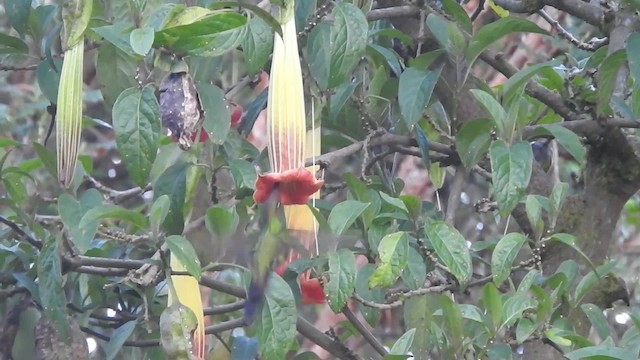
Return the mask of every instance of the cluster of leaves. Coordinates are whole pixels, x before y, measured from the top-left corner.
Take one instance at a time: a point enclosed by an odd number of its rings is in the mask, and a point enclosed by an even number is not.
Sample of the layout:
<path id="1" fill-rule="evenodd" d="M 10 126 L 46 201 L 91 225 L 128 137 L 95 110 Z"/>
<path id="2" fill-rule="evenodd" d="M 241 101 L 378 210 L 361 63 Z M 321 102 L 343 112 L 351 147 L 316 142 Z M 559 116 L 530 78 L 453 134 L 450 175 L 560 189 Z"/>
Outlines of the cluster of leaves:
<path id="1" fill-rule="evenodd" d="M 413 138 L 434 185 L 442 188 L 447 169 L 433 160 L 431 144 L 446 141 L 452 157 L 467 168 L 490 169 L 492 195 L 497 205 L 496 219 L 506 218 L 517 206 L 523 206 L 534 232 L 527 235 L 515 232 L 472 243 L 447 221 L 437 205 L 402 193 L 403 183 L 381 165 L 376 175 L 361 179 L 346 172 L 342 177 L 345 200 L 334 204 L 321 199 L 314 208 L 321 238 L 339 239 L 337 246 L 313 259 L 294 262 L 282 277 L 273 274 L 256 323 L 243 334 L 226 334 L 233 358 L 249 358 L 259 351 L 265 359 L 279 359 L 300 348 L 295 336 L 300 292 L 296 276 L 309 269 L 322 280 L 329 308 L 338 313 L 354 303 L 374 328 L 380 320 L 380 309 L 404 307 L 405 332 L 385 356 L 390 359 L 438 355 L 446 359 L 473 352 L 477 358 L 511 359 L 518 345 L 532 339 L 546 338 L 573 360 L 598 355 L 622 359 L 636 358 L 640 350 L 640 314 L 631 314 L 634 324 L 616 344 L 600 307 L 583 301 L 604 276 L 614 272 L 615 262 L 591 267 L 591 273 L 581 279 L 577 262 L 565 261 L 555 274 L 542 274 L 536 257 L 519 262 L 531 247 L 535 256 L 550 242 L 561 242 L 580 251 L 574 235 L 552 231 L 569 188 L 560 182 L 548 197 L 526 194 L 535 160 L 528 139 L 553 136 L 579 167 L 585 162 L 585 149 L 578 135 L 559 124 L 561 117 L 523 90 L 530 79 L 580 104 L 590 104 L 594 114 L 618 114 L 634 120 L 640 112 L 638 97 L 621 98 L 611 95 L 618 68 L 627 62 L 634 79 L 640 79 L 638 33 L 629 38 L 626 49 L 607 55 L 606 46 L 582 59 L 553 60 L 525 67 L 496 90 L 482 85 L 471 93 L 486 111 L 486 117 L 456 125 L 433 93 L 442 71 L 431 66 L 445 55 L 460 68 L 459 89 L 472 79 L 471 70 L 481 54 L 503 37 L 516 32 L 547 33 L 529 20 L 507 16 L 472 33 L 471 20 L 457 2 L 442 1 L 448 19 L 431 13 L 425 24 L 442 48 L 405 61 L 393 45 L 413 46 L 415 41 L 383 20 L 368 23 L 364 11 L 348 1 L 338 1 L 331 10 L 331 21 L 322 21 L 301 34 L 300 43 L 310 93 L 314 95 L 324 132 L 323 149 L 330 151 L 373 138 L 360 121 L 364 114 L 374 124 Z M 230 129 L 223 81 L 235 67 L 252 76 L 268 64 L 274 34 L 280 29 L 268 13 L 242 2 L 218 1 L 189 6 L 149 0 L 96 2 L 86 35 L 96 44 L 96 75 L 100 90 L 86 94 L 86 103 L 103 103 L 109 114 L 97 120 L 86 115 L 84 127 L 112 134 L 127 173 L 123 192 L 100 186 L 88 190 L 86 179 L 106 171 L 95 167 L 93 158 L 81 155 L 73 185 L 67 194 L 56 187 L 56 156 L 36 141 L 29 145 L 2 137 L 1 181 L 6 193 L 4 215 L 41 242 L 32 243 L 13 240 L 7 230 L 0 245 L 0 270 L 11 275 L 0 282 L 24 287 L 52 322 L 63 340 L 71 336 L 66 308 L 79 309 L 78 323 L 94 332 L 115 327 L 102 349 L 109 360 L 122 353 L 123 357 L 159 359 L 166 356 L 160 348 L 123 347 L 127 341 L 157 340 L 166 329 L 157 327 L 166 304 L 166 282 L 145 281 L 143 271 L 127 272 L 148 265 L 165 267 L 167 250 L 181 261 L 190 274 L 198 278 L 204 273 L 194 247 L 184 234 L 193 217 L 202 214 L 209 234 L 221 242 L 233 237 L 250 239 L 243 249 L 247 253 L 256 237 L 250 231 L 256 211 L 252 199 L 257 167 L 267 171 L 266 156 L 245 139 L 266 102 L 266 92 L 240 100 L 247 109 L 239 132 Z M 60 21 L 55 4 L 32 7 L 31 2 L 7 0 L 6 12 L 16 35 L 0 34 L 0 53 L 15 59 L 37 51 L 36 78 L 43 97 L 56 104 L 61 60 L 55 53 Z M 160 78 L 169 71 L 173 56 L 186 57 L 204 110 L 204 130 L 212 136 L 185 153 L 162 132 L 156 91 Z M 585 314 L 603 341 L 596 343 L 575 331 L 575 314 Z M 234 269 L 219 273 L 218 279 L 239 286 L 247 286 L 251 272 Z M 295 7 L 300 31 L 314 15 L 315 1 L 299 1 Z M 455 301 L 449 292 L 462 295 L 466 289 L 478 289 L 481 299 L 476 305 Z M 203 211 L 195 206 L 204 183 L 217 201 Z M 236 297 L 214 291 L 211 303 L 219 305 L 235 302 Z M 217 190 L 223 173 L 230 176 L 232 189 Z M 241 317 L 237 311 L 212 317 L 216 322 Z M 361 335 L 349 323 L 340 339 Z M 105 326 L 98 317 L 109 309 L 116 312 Z M 527 270 L 517 285 L 511 277 L 514 270 Z M 56 200 L 45 202 L 38 195 L 50 192 Z M 369 263 L 358 268 L 356 256 L 365 256 Z M 30 341 L 26 329 L 15 343 Z M 381 153 L 381 148 L 365 148 L 368 155 Z M 175 318 L 175 307 L 162 318 Z M 241 48 L 242 62 L 233 57 Z M 213 354 L 225 349 L 218 343 Z M 174 356 L 185 349 L 170 349 Z M 7 310 L 16 304 L 6 300 Z"/>

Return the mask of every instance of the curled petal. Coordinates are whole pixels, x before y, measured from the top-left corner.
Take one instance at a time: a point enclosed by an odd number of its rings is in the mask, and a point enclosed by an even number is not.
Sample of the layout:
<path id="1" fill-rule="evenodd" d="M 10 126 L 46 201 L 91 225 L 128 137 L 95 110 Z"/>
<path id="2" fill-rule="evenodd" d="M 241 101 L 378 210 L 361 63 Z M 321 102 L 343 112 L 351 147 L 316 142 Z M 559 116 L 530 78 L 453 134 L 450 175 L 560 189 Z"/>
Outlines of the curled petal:
<path id="1" fill-rule="evenodd" d="M 302 303 L 305 304 L 321 304 L 325 303 L 325 295 L 322 287 L 320 283 L 318 278 L 309 278 L 303 274 L 300 279 L 300 284 Z"/>
<path id="2" fill-rule="evenodd" d="M 254 201 L 259 204 L 265 203 L 273 191 L 278 191 L 278 196 L 279 200 L 282 205 L 303 205 L 307 203 L 313 194 L 317 192 L 325 183 L 321 180 L 317 180 L 313 174 L 304 168 L 298 168 L 296 169 L 288 170 L 281 173 L 272 173 L 259 175 L 255 185 L 256 189 L 254 193 Z"/>

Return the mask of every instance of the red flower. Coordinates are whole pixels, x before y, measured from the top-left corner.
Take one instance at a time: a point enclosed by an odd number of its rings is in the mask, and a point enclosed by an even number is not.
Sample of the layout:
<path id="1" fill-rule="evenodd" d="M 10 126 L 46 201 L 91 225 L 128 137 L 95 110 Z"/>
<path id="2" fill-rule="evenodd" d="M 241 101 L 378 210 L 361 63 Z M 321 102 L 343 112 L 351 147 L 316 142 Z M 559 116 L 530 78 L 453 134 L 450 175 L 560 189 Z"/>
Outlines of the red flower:
<path id="1" fill-rule="evenodd" d="M 325 295 L 322 287 L 320 283 L 318 278 L 309 278 L 309 270 L 299 276 L 299 282 L 301 294 L 301 300 L 303 304 L 322 304 L 326 302 Z M 282 276 L 286 270 L 287 266 L 287 262 L 278 266 L 274 271 L 281 276 Z"/>
<path id="2" fill-rule="evenodd" d="M 230 103 L 232 107 L 231 122 L 230 124 L 231 128 L 237 128 L 240 124 L 242 119 L 243 111 L 244 111 L 243 107 L 238 104 L 234 102 L 230 101 Z"/>
<path id="3" fill-rule="evenodd" d="M 307 204 L 311 196 L 319 190 L 325 183 L 321 180 L 317 180 L 311 172 L 302 167 L 295 169 L 287 170 L 281 173 L 271 173 L 259 175 L 255 187 L 256 189 L 253 196 L 254 200 L 257 204 L 262 204 L 267 201 L 273 191 L 278 191 L 279 202 L 283 205 L 302 205 Z"/>

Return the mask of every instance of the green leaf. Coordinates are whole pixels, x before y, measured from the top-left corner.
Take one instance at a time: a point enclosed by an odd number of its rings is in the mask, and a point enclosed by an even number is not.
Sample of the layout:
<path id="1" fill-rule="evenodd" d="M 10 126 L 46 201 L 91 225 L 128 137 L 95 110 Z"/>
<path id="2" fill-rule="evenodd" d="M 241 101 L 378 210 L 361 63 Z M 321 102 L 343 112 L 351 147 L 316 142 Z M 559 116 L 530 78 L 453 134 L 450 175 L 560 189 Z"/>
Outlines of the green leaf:
<path id="1" fill-rule="evenodd" d="M 188 168 L 188 164 L 182 162 L 173 165 L 166 169 L 158 178 L 153 186 L 154 192 L 154 201 L 163 195 L 168 195 L 171 201 L 169 212 L 163 224 L 163 228 L 169 235 L 177 235 L 182 233 L 184 226 L 184 218 L 183 207 L 186 195 L 186 172 Z"/>
<path id="2" fill-rule="evenodd" d="M 509 34 L 519 32 L 544 34 L 547 35 L 548 33 L 537 25 L 523 18 L 515 17 L 510 16 L 503 18 L 481 27 L 470 40 L 469 45 L 466 51 L 466 58 L 469 65 L 472 65 L 480 54 L 493 43 L 505 36 Z"/>
<path id="3" fill-rule="evenodd" d="M 241 199 L 246 196 L 251 194 L 254 188 L 257 177 L 255 168 L 250 162 L 243 160 L 229 160 L 229 165 L 231 173 L 234 179 L 236 191 L 236 199 Z"/>
<path id="4" fill-rule="evenodd" d="M 402 273 L 402 278 L 406 286 L 411 289 L 417 289 L 422 287 L 426 279 L 427 273 L 427 268 L 425 260 L 419 252 L 413 247 L 409 247 L 408 251 L 407 266 Z"/>
<path id="5" fill-rule="evenodd" d="M 144 28 L 134 29 L 130 34 L 130 45 L 133 51 L 138 54 L 144 56 L 151 50 L 154 40 L 154 29 L 150 27 L 142 27 Z"/>
<path id="6" fill-rule="evenodd" d="M 270 26 L 265 21 L 258 17 L 251 19 L 248 23 L 248 30 L 241 44 L 246 68 L 249 74 L 254 74 L 261 70 L 268 60 L 273 46 L 274 36 Z"/>
<path id="7" fill-rule="evenodd" d="M 501 140 L 497 140 L 492 143 L 489 150 L 493 179 L 493 190 L 502 216 L 509 214 L 516 206 L 524 194 L 525 190 L 528 186 L 532 171 L 533 154 L 530 143 L 522 141 L 515 143 L 509 148 L 507 144 Z"/>
<path id="8" fill-rule="evenodd" d="M 464 123 L 458 133 L 455 140 L 457 151 L 463 164 L 466 168 L 470 168 L 479 162 L 487 152 L 491 143 L 491 132 L 493 131 L 494 125 L 492 121 L 488 119 L 477 119 Z"/>
<path id="9" fill-rule="evenodd" d="M 542 128 L 548 131 L 558 142 L 562 146 L 570 153 L 581 166 L 584 165 L 585 160 L 586 150 L 580 138 L 577 134 L 570 130 L 564 127 L 557 124 L 551 124 L 547 125 L 543 125 Z"/>
<path id="10" fill-rule="evenodd" d="M 528 80 L 543 70 L 560 65 L 563 62 L 559 59 L 555 59 L 549 61 L 528 66 L 526 68 L 519 71 L 509 78 L 505 83 L 502 90 L 502 94 L 504 94 L 505 98 L 505 103 L 510 103 L 513 97 L 517 92 L 516 90 L 523 86 L 525 86 Z"/>
<path id="11" fill-rule="evenodd" d="M 256 326 L 256 335 L 260 344 L 261 356 L 266 359 L 284 359 L 289 350 L 289 346 L 295 338 L 296 333 L 297 311 L 294 296 L 288 284 L 278 275 L 272 274 L 270 279 L 268 288 L 265 295 L 265 300 L 260 317 Z"/>
<path id="12" fill-rule="evenodd" d="M 368 23 L 362 11 L 351 3 L 341 2 L 334 6 L 333 13 L 333 25 L 331 31 L 330 41 L 331 47 L 330 66 L 330 70 L 328 82 L 328 87 L 334 87 L 346 81 L 364 53 L 366 49 L 367 43 Z"/>
<path id="13" fill-rule="evenodd" d="M 184 265 L 189 274 L 198 279 L 201 277 L 201 266 L 196 252 L 189 240 L 182 236 L 176 235 L 171 235 L 166 238 L 166 243 L 173 256 L 178 259 L 181 264 Z"/>
<path id="14" fill-rule="evenodd" d="M 601 339 L 605 339 L 609 337 L 611 332 L 608 322 L 607 318 L 603 314 L 603 310 L 597 306 L 593 304 L 581 304 L 580 307 L 581 309 L 589 319 L 591 323 Z"/>
<path id="15" fill-rule="evenodd" d="M 556 233 L 550 237 L 543 240 L 546 241 L 553 241 L 562 243 L 569 246 L 579 253 L 592 269 L 596 269 L 588 256 L 578 247 L 575 235 L 564 233 Z"/>
<path id="16" fill-rule="evenodd" d="M 169 212 L 171 204 L 171 201 L 168 195 L 163 195 L 154 200 L 154 201 L 149 212 L 149 221 L 151 229 L 154 233 L 158 233 L 162 223 L 164 222 Z"/>
<path id="17" fill-rule="evenodd" d="M 381 208 L 381 199 L 378 193 L 374 190 L 369 188 L 360 180 L 350 173 L 344 174 L 344 179 L 354 199 L 363 202 L 371 204 L 369 205 L 362 215 L 362 219 L 364 224 L 364 228 L 368 229 L 373 220 L 378 214 Z"/>
<path id="18" fill-rule="evenodd" d="M 103 201 L 102 195 L 95 189 L 88 189 L 80 198 L 78 202 L 70 194 L 61 194 L 58 199 L 58 211 L 62 221 L 70 235 L 73 243 L 83 255 L 88 250 L 96 232 L 99 224 L 98 220 L 90 221 L 80 224 L 80 219 L 88 212 L 92 209 L 101 206 Z"/>
<path id="19" fill-rule="evenodd" d="M 328 255 L 328 264 L 329 268 L 328 273 L 329 279 L 324 287 L 324 291 L 328 300 L 328 304 L 335 313 L 340 312 L 344 307 L 355 290 L 356 273 L 357 271 L 355 257 L 351 251 L 345 249 L 341 249 Z"/>
<path id="20" fill-rule="evenodd" d="M 611 273 L 612 273 L 617 263 L 613 261 L 607 261 L 590 272 L 582 278 L 576 287 L 574 295 L 574 301 L 577 303 L 581 303 L 584 298 L 587 294 L 593 287 L 597 283 L 602 280 L 602 278 Z"/>
<path id="21" fill-rule="evenodd" d="M 311 75 L 316 81 L 321 89 L 327 89 L 329 80 L 331 55 L 331 25 L 326 22 L 321 22 L 309 33 L 307 44 L 307 58 Z"/>
<path id="22" fill-rule="evenodd" d="M 207 210 L 205 221 L 205 225 L 211 234 L 226 236 L 233 234 L 238 226 L 239 221 L 239 217 L 236 211 L 235 207 L 231 207 L 226 205 L 214 205 Z"/>
<path id="23" fill-rule="evenodd" d="M 137 211 L 129 210 L 117 205 L 102 205 L 94 208 L 85 213 L 82 217 L 78 226 L 82 228 L 89 226 L 98 220 L 108 218 L 113 218 L 121 220 L 136 226 L 140 229 L 146 229 L 148 226 L 148 220 L 144 215 Z"/>
<path id="24" fill-rule="evenodd" d="M 4 7 L 6 18 L 11 25 L 16 31 L 22 35 L 24 35 L 28 23 L 27 23 L 31 9 L 31 0 L 5 0 Z"/>
<path id="25" fill-rule="evenodd" d="M 457 2 L 453 0 L 443 0 L 442 4 L 445 11 L 453 16 L 458 24 L 462 27 L 462 29 L 468 33 L 473 33 L 471 21 L 465 9 Z"/>
<path id="26" fill-rule="evenodd" d="M 609 109 L 609 102 L 614 91 L 620 67 L 627 61 L 627 53 L 625 49 L 620 49 L 606 57 L 599 68 L 596 75 L 597 91 L 597 110 L 598 114 L 603 114 L 608 107 Z"/>
<path id="27" fill-rule="evenodd" d="M 67 310 L 66 301 L 63 284 L 61 260 L 57 240 L 52 237 L 44 245 L 37 260 L 38 285 L 39 293 L 42 294 L 41 301 L 45 316 L 51 321 L 60 339 L 68 344 L 72 342 L 69 325 L 67 317 Z"/>
<path id="28" fill-rule="evenodd" d="M 452 274 L 461 284 L 465 284 L 471 279 L 472 273 L 472 262 L 467 242 L 457 229 L 442 221 L 434 221 L 426 225 L 425 231 L 434 248 L 435 252 Z"/>
<path id="29" fill-rule="evenodd" d="M 631 351 L 613 346 L 609 344 L 600 344 L 600 345 L 581 348 L 564 354 L 564 357 L 570 360 L 599 359 L 597 360 L 606 359 L 634 360 L 638 358 L 637 354 L 632 353 Z"/>
<path id="30" fill-rule="evenodd" d="M 240 14 L 223 10 L 214 11 L 196 7 L 189 7 L 186 12 L 182 11 L 176 6 L 172 12 L 178 15 L 165 21 L 163 28 L 155 33 L 154 47 L 167 47 L 179 53 L 201 56 L 217 56 L 236 48 L 244 37 L 243 27 L 247 24 L 247 18 Z M 191 17 L 190 13 L 198 13 Z"/>
<path id="31" fill-rule="evenodd" d="M 521 344 L 528 340 L 531 335 L 536 331 L 538 327 L 536 323 L 531 319 L 523 317 L 518 322 L 516 329 L 516 339 L 519 344 Z"/>
<path id="32" fill-rule="evenodd" d="M 152 86 L 146 86 L 142 88 L 130 88 L 124 91 L 115 102 L 113 109 L 113 126 L 119 151 L 124 161 L 130 176 L 137 185 L 141 187 L 146 186 L 148 177 L 157 154 L 157 143 L 160 133 L 160 109 Z"/>
<path id="33" fill-rule="evenodd" d="M 338 115 L 346 103 L 353 94 L 358 84 L 350 82 L 344 83 L 334 88 L 334 92 L 331 96 L 329 102 L 329 117 L 332 119 L 337 119 Z"/>
<path id="34" fill-rule="evenodd" d="M 405 302 L 403 313 L 407 328 L 415 328 L 416 332 L 414 336 L 414 340 L 411 346 L 411 350 L 416 360 L 425 360 L 431 358 L 427 356 L 433 348 L 430 340 L 432 337 L 431 332 L 433 320 L 433 309 L 429 308 L 432 302 L 433 295 L 427 295 L 409 298 Z"/>
<path id="35" fill-rule="evenodd" d="M 509 276 L 511 272 L 511 267 L 522 246 L 523 246 L 527 239 L 522 233 L 511 233 L 504 236 L 497 244 L 492 254 L 491 263 L 491 268 L 494 281 L 497 286 L 500 286 Z"/>
<path id="36" fill-rule="evenodd" d="M 132 47 L 130 40 L 130 33 L 131 29 L 130 26 L 123 22 L 117 22 L 116 24 L 93 28 L 92 29 L 95 33 L 101 36 L 107 41 L 112 44 L 125 53 L 130 56 L 137 56 Z"/>
<path id="37" fill-rule="evenodd" d="M 402 116 L 409 129 L 418 122 L 430 100 L 435 86 L 440 76 L 440 68 L 436 71 L 424 71 L 411 68 L 407 68 L 402 74 L 399 79 L 398 100 Z"/>
<path id="38" fill-rule="evenodd" d="M 484 108 L 494 121 L 500 138 L 502 139 L 509 140 L 513 131 L 513 125 L 514 119 L 508 121 L 506 112 L 500 103 L 490 94 L 483 90 L 477 89 L 471 90 L 472 94 L 481 105 Z"/>
<path id="39" fill-rule="evenodd" d="M 107 105 L 110 107 L 114 104 L 121 92 L 129 88 L 138 86 L 134 76 L 131 75 L 136 73 L 136 63 L 132 57 L 111 43 L 104 43 L 97 51 L 96 76 L 101 87 L 101 91 Z"/>
<path id="40" fill-rule="evenodd" d="M 492 322 L 495 330 L 501 325 L 503 314 L 503 308 L 502 299 L 496 287 L 493 283 L 488 283 L 484 285 L 481 300 L 486 310 L 491 317 Z"/>
<path id="41" fill-rule="evenodd" d="M 24 54 L 28 53 L 29 49 L 27 44 L 19 38 L 4 34 L 0 32 L 0 54 Z"/>
<path id="42" fill-rule="evenodd" d="M 57 71 L 51 67 L 51 63 L 45 59 L 39 63 L 36 71 L 36 75 L 39 87 L 42 92 L 52 104 L 56 104 L 57 100 L 59 83 L 60 81 L 60 71 L 62 67 L 62 60 L 54 60 L 54 64 L 57 69 Z"/>
<path id="43" fill-rule="evenodd" d="M 224 143 L 230 128 L 231 117 L 230 113 L 227 109 L 227 104 L 224 99 L 224 92 L 216 85 L 200 82 L 195 85 L 199 95 L 202 108 L 204 111 L 204 117 L 203 128 L 208 133 L 211 140 L 214 144 L 220 144 Z"/>
<path id="44" fill-rule="evenodd" d="M 398 232 L 384 236 L 379 244 L 378 249 L 380 263 L 369 279 L 369 288 L 380 287 L 386 287 L 391 286 L 395 282 L 407 265 L 408 253 L 408 237 L 406 232 Z"/>
<path id="45" fill-rule="evenodd" d="M 437 298 L 442 309 L 442 314 L 445 321 L 443 325 L 443 329 L 447 335 L 447 339 L 450 343 L 451 348 L 449 349 L 453 352 L 458 352 L 462 350 L 462 343 L 464 338 L 462 324 L 462 316 L 459 306 L 446 294 L 439 294 Z M 451 359 L 451 356 L 447 357 Z"/>
<path id="46" fill-rule="evenodd" d="M 334 206 L 329 215 L 328 220 L 329 225 L 335 235 L 341 235 L 350 228 L 359 216 L 368 208 L 370 204 L 352 200 L 346 200 Z"/>
<path id="47" fill-rule="evenodd" d="M 48 149 L 42 145 L 38 143 L 34 142 L 32 144 L 35 151 L 38 155 L 42 162 L 46 170 L 55 178 L 57 178 L 57 160 L 55 155 Z"/>
<path id="48" fill-rule="evenodd" d="M 388 354 L 403 355 L 408 355 L 414 340 L 416 329 L 412 328 L 405 333 L 398 339 L 390 350 Z"/>
<path id="49" fill-rule="evenodd" d="M 110 339 L 104 348 L 105 356 L 106 360 L 111 360 L 115 359 L 120 350 L 123 346 L 126 340 L 128 340 L 131 335 L 135 329 L 138 321 L 129 321 L 117 328 L 111 335 Z"/>
<path id="50" fill-rule="evenodd" d="M 626 49 L 628 56 L 629 69 L 631 74 L 634 79 L 634 90 L 640 89 L 640 32 L 635 32 L 628 37 L 626 41 Z"/>
<path id="51" fill-rule="evenodd" d="M 518 320 L 522 317 L 522 313 L 526 310 L 536 308 L 536 301 L 528 297 L 526 294 L 516 293 L 517 294 L 507 299 L 504 304 L 504 320 L 503 324 L 506 326 L 512 326 Z"/>

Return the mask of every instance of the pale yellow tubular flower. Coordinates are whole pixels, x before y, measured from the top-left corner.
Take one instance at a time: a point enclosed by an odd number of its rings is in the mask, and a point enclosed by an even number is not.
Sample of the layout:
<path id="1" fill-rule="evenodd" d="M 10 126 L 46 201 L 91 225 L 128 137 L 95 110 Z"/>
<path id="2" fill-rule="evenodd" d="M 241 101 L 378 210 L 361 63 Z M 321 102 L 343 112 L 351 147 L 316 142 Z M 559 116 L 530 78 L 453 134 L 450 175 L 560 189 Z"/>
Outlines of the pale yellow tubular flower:
<path id="1" fill-rule="evenodd" d="M 291 16 L 282 25 L 283 39 L 279 34 L 275 34 L 269 89 L 267 118 L 269 141 L 269 156 L 272 172 L 281 172 L 301 167 L 304 163 L 305 131 L 306 124 L 303 85 L 301 68 L 299 60 L 295 16 Z"/>
<path id="2" fill-rule="evenodd" d="M 204 359 L 206 342 L 204 320 L 203 307 L 198 280 L 192 276 L 188 275 L 172 275 L 171 278 L 179 302 L 193 311 L 198 321 L 198 325 L 193 336 L 193 344 L 192 353 L 200 359 Z M 172 253 L 170 261 L 172 270 L 178 272 L 187 272 L 186 268 Z M 170 290 L 168 300 L 168 306 L 176 302 Z"/>
<path id="3" fill-rule="evenodd" d="M 57 151 L 57 160 L 58 180 L 65 187 L 69 187 L 72 183 L 75 171 L 80 144 L 82 115 L 83 71 L 84 39 L 82 38 L 76 45 L 65 51 L 64 61 L 62 67 L 57 102 L 57 129 L 56 133 Z"/>

